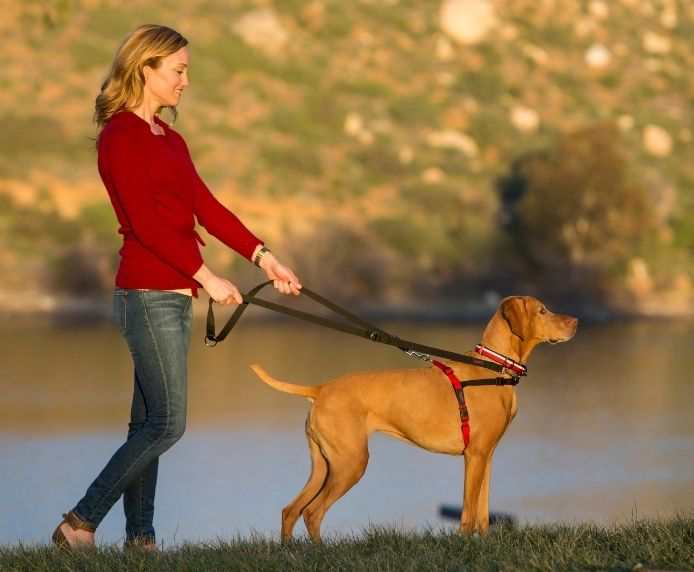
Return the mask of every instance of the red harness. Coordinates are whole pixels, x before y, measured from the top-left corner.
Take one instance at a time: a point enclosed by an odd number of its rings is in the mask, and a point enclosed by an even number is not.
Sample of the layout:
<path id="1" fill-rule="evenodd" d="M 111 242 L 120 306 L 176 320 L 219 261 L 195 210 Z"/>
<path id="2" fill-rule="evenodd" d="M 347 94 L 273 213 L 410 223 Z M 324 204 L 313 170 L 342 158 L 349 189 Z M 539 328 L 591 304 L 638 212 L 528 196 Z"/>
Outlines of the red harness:
<path id="1" fill-rule="evenodd" d="M 431 360 L 432 364 L 441 370 L 448 378 L 454 390 L 458 402 L 461 421 L 461 429 L 464 445 L 464 450 L 469 444 L 470 436 L 469 413 L 465 402 L 464 391 L 463 392 L 464 385 L 495 385 L 499 386 L 508 385 L 517 385 L 519 381 L 519 377 L 527 374 L 527 367 L 524 365 L 482 345 L 478 344 L 475 348 L 476 353 L 488 358 L 495 362 L 500 364 L 506 369 L 510 370 L 513 376 L 511 379 L 500 377 L 490 379 L 478 380 L 472 380 L 461 382 L 456 375 L 453 369 L 440 361 L 433 359 Z"/>
<path id="2" fill-rule="evenodd" d="M 458 401 L 461 420 L 461 428 L 464 444 L 464 448 L 467 448 L 470 438 L 469 415 L 465 401 L 463 389 L 460 381 L 454 372 L 452 368 L 437 360 L 432 360 L 432 364 L 437 367 L 449 378 L 454 390 Z"/>

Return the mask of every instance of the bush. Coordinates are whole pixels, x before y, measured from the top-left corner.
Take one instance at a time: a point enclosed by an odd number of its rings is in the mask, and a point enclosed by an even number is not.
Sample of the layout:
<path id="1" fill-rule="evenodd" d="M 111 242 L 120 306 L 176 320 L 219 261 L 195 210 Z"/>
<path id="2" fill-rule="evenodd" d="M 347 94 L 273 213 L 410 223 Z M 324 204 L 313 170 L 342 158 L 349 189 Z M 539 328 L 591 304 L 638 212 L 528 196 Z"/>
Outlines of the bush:
<path id="1" fill-rule="evenodd" d="M 620 144 L 618 131 L 611 124 L 598 124 L 561 137 L 551 149 L 522 156 L 513 163 L 510 173 L 498 185 L 503 207 L 505 225 L 519 254 L 535 269 L 549 273 L 572 271 L 589 275 L 599 281 L 621 274 L 629 259 L 641 252 L 652 238 L 656 225 L 645 188 L 631 178 L 625 156 Z"/>
<path id="2" fill-rule="evenodd" d="M 79 297 L 95 297 L 104 294 L 111 287 L 112 279 L 112 262 L 109 258 L 108 253 L 100 253 L 92 249 L 88 249 L 78 246 L 67 248 L 66 250 L 55 257 L 50 264 L 48 277 L 49 285 L 52 291 Z"/>

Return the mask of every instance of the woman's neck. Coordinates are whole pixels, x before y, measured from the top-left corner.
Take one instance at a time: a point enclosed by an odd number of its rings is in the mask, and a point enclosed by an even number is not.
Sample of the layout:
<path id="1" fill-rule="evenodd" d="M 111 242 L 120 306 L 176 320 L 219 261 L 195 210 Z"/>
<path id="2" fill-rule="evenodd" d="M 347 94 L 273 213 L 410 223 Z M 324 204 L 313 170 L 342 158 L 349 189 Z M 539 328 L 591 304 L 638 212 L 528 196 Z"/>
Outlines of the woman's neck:
<path id="1" fill-rule="evenodd" d="M 156 125 L 154 118 L 161 107 L 159 103 L 151 100 L 145 96 L 141 104 L 134 108 L 129 109 L 152 126 Z"/>

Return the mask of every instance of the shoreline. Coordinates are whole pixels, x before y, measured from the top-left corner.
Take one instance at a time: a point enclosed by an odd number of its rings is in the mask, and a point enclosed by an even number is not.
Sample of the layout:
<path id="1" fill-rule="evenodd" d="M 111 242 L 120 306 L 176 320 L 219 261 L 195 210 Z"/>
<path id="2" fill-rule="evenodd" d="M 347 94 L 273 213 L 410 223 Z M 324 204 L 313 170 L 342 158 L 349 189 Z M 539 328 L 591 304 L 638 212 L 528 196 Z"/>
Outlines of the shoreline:
<path id="1" fill-rule="evenodd" d="M 111 297 L 72 297 L 33 292 L 23 292 L 20 299 L 19 294 L 0 291 L 0 321 L 19 321 L 50 320 L 72 322 L 95 322 L 111 320 L 112 304 Z M 360 304 L 349 306 L 348 310 L 365 319 L 378 322 L 392 321 L 397 322 L 479 323 L 488 320 L 497 307 L 497 300 L 448 299 L 440 302 L 423 301 L 417 308 L 411 304 Z M 694 320 L 694 308 L 683 308 L 681 304 L 670 306 L 655 303 L 652 308 L 644 308 L 628 312 L 596 305 L 588 306 L 563 306 L 560 311 L 578 315 L 584 323 L 602 323 L 637 320 Z M 244 316 L 244 320 L 261 321 L 296 320 L 291 317 L 265 310 L 255 311 L 249 309 Z M 207 316 L 208 298 L 205 294 L 193 300 L 193 319 L 203 319 Z M 216 312 L 216 320 L 219 327 L 232 315 L 236 305 Z M 334 314 L 316 303 L 304 311 L 331 318 Z M 296 308 L 291 299 L 285 302 L 280 299 L 278 303 Z"/>

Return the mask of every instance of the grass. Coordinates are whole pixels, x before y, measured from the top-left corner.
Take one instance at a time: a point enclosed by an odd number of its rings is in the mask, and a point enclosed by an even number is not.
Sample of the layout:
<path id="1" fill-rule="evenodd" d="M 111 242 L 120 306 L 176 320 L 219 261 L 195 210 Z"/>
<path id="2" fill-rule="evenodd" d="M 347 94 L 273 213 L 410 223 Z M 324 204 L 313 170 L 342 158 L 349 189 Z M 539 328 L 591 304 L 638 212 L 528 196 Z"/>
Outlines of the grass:
<path id="1" fill-rule="evenodd" d="M 398 158 L 392 144 L 378 141 L 379 143 L 370 147 L 356 146 L 348 153 L 352 163 L 358 166 L 362 174 L 362 178 L 367 185 L 380 184 L 388 181 L 392 182 L 398 180 L 401 176 L 409 171 L 408 166 L 402 164 Z"/>
<path id="2" fill-rule="evenodd" d="M 262 149 L 260 155 L 268 169 L 272 169 L 279 173 L 284 173 L 288 180 L 295 176 L 320 176 L 322 173 L 322 166 L 319 154 L 317 149 L 311 149 L 307 150 L 296 146 L 287 145 L 281 146 L 268 143 Z"/>
<path id="3" fill-rule="evenodd" d="M 157 555 L 122 552 L 117 545 L 102 546 L 95 552 L 78 554 L 64 553 L 48 546 L 0 546 L 0 569 L 4 571 L 79 570 L 206 570 L 367 570 L 371 571 L 482 570 L 518 570 L 529 571 L 583 570 L 694 569 L 694 518 L 681 516 L 664 521 L 636 521 L 630 524 L 601 527 L 594 525 L 570 525 L 530 526 L 519 528 L 493 527 L 487 537 L 465 537 L 449 531 L 405 532 L 395 529 L 372 527 L 357 536 L 332 536 L 317 546 L 305 540 L 296 540 L 286 545 L 259 535 L 203 544 L 186 544 L 166 549 Z"/>
<path id="4" fill-rule="evenodd" d="M 28 170 L 35 169 L 39 166 L 46 167 L 48 158 L 58 159 L 63 163 L 85 164 L 86 160 L 94 160 L 93 143 L 84 136 L 70 137 L 59 119 L 46 113 L 5 115 L 0 116 L 0 122 L 3 126 L 4 134 L 0 141 L 0 176 L 7 177 L 25 178 Z"/>
<path id="5" fill-rule="evenodd" d="M 100 38 L 92 36 L 83 36 L 71 43 L 69 48 L 75 70 L 80 73 L 84 72 L 93 68 L 103 68 L 104 62 L 108 62 L 113 53 L 113 46 L 108 43 L 103 42 Z"/>
<path id="6" fill-rule="evenodd" d="M 412 92 L 405 95 L 399 96 L 393 99 L 389 104 L 390 117 L 399 124 L 419 127 L 422 126 L 427 127 L 438 124 L 438 118 L 441 110 L 439 105 L 433 102 L 428 93 L 416 93 Z"/>
<path id="7" fill-rule="evenodd" d="M 342 131 L 343 114 L 338 103 L 331 93 L 317 90 L 313 90 L 305 94 L 302 103 L 294 108 L 286 107 L 276 107 L 267 119 L 258 122 L 258 126 L 274 132 L 281 133 L 297 139 L 305 153 L 315 152 L 310 148 L 320 144 L 334 143 L 343 138 Z"/>
<path id="8" fill-rule="evenodd" d="M 135 9 L 128 9 L 123 5 L 115 2 L 110 5 L 102 6 L 88 11 L 88 19 L 85 25 L 84 29 L 97 38 L 115 38 L 122 39 L 128 33 L 141 24 L 157 22 L 160 18 L 161 14 L 160 10 L 153 9 L 140 2 Z M 80 9 L 75 3 L 69 3 L 74 5 L 73 14 L 77 13 Z"/>
<path id="9" fill-rule="evenodd" d="M 17 205 L 10 195 L 0 194 L 0 241 L 10 249 L 22 257 L 45 256 L 51 254 L 57 249 L 76 243 L 79 238 L 81 231 L 80 227 L 60 217 L 57 210 L 54 197 L 45 189 L 40 189 L 35 203 L 31 206 Z"/>
<path id="10" fill-rule="evenodd" d="M 392 93 L 389 87 L 381 82 L 365 79 L 350 80 L 340 79 L 334 84 L 333 88 L 337 94 L 342 94 L 355 95 L 367 98 L 387 98 L 392 97 Z"/>
<path id="11" fill-rule="evenodd" d="M 466 93 L 486 104 L 491 104 L 499 100 L 506 92 L 505 80 L 502 74 L 493 67 L 485 67 L 480 70 L 470 70 L 462 72 L 459 76 L 455 85 L 455 89 L 457 93 Z"/>

